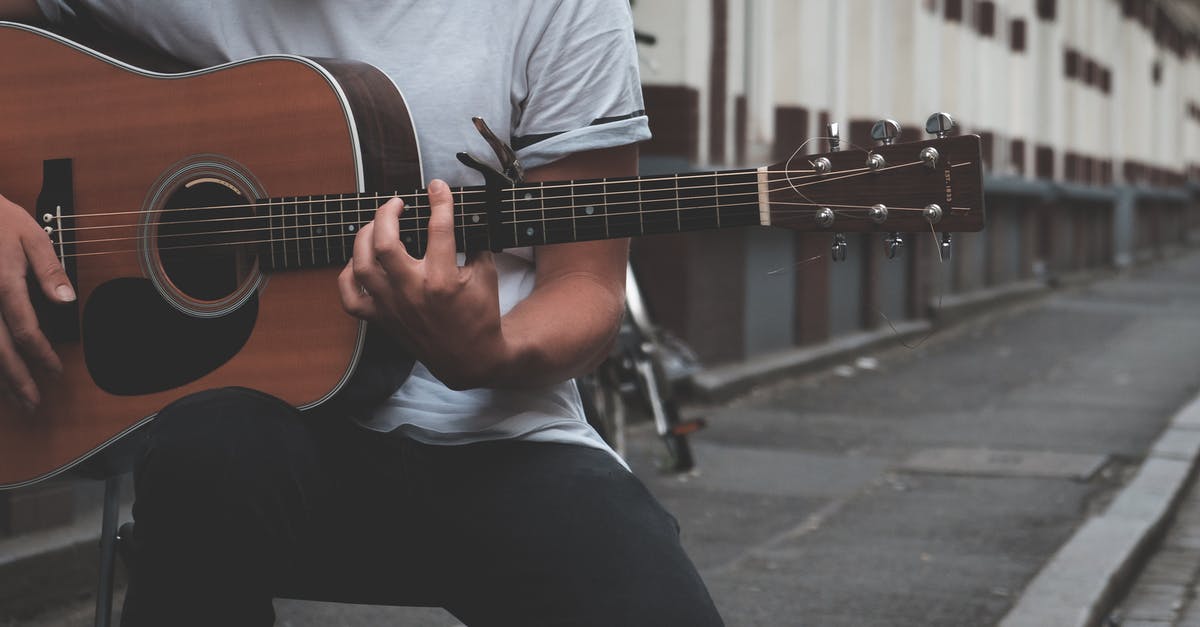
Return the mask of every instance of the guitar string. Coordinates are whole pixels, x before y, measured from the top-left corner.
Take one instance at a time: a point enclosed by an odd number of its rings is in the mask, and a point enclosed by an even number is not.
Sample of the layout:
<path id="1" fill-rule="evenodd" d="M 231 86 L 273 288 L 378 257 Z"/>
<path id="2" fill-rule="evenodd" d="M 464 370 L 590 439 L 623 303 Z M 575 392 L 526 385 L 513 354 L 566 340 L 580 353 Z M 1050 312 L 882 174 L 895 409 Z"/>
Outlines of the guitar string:
<path id="1" fill-rule="evenodd" d="M 159 251 L 165 251 L 271 243 L 304 242 L 316 242 L 324 240 L 327 244 L 340 238 L 347 238 L 354 234 L 347 233 L 333 236 L 321 235 L 313 235 L 263 239 L 161 247 L 155 247 Z M 64 258 L 95 256 L 115 254 L 136 254 L 140 249 L 125 249 L 114 251 L 100 251 L 65 254 Z M 575 219 L 574 215 L 538 220 L 523 220 L 505 223 L 506 228 L 511 225 L 543 223 L 553 221 Z M 344 222 L 327 225 L 303 225 L 279 227 L 280 230 L 294 230 L 359 224 L 355 222 Z M 639 212 L 625 212 L 617 214 L 609 214 L 609 217 L 620 216 L 643 215 L 647 213 L 660 213 L 677 212 L 674 208 Z M 142 239 L 137 237 L 85 240 L 78 242 L 90 244 L 123 241 L 133 241 Z M 455 230 L 461 229 L 464 240 L 467 236 L 464 230 L 468 228 L 477 229 L 488 227 L 488 224 L 464 224 L 455 224 Z M 790 215 L 813 215 L 816 211 L 793 209 L 782 211 Z M 424 232 L 425 228 L 419 226 L 415 228 L 401 229 L 400 234 Z M 200 237 L 208 234 L 170 234 L 157 237 Z M 842 213 L 844 218 L 857 220 L 868 220 L 867 216 Z M 898 207 L 892 209 L 896 211 L 921 212 L 923 208 L 908 208 Z M 684 210 L 696 210 L 720 208 L 719 204 L 699 207 L 692 207 Z M 265 229 L 245 229 L 236 231 L 224 231 L 219 233 L 240 232 L 261 232 Z M 810 207 L 809 203 L 783 203 L 788 205 Z M 598 220 L 606 216 L 595 216 L 589 219 Z M 869 208 L 865 206 L 858 207 L 846 206 L 853 208 Z"/>
<path id="2" fill-rule="evenodd" d="M 562 220 L 595 220 L 638 215 L 674 213 L 700 210 L 721 209 L 721 204 L 629 211 L 582 216 L 577 215 L 542 217 L 521 220 L 519 214 L 535 213 L 545 215 L 536 209 L 505 212 L 517 219 L 501 223 L 505 228 L 514 225 L 543 223 Z M 156 239 L 188 237 L 198 237 L 288 229 L 325 229 L 329 227 L 358 226 L 364 223 L 356 221 L 331 222 L 324 220 L 300 224 L 297 219 L 296 224 L 270 225 L 254 228 L 212 230 L 198 233 L 170 233 L 156 235 Z M 818 211 L 822 208 L 841 209 L 870 209 L 865 205 L 848 205 L 775 201 L 776 205 L 804 206 L 813 207 Z M 250 220 L 267 220 L 267 216 L 241 216 L 236 217 L 176 222 L 156 223 L 155 226 Z M 74 240 L 71 244 L 92 244 L 143 240 L 144 236 L 126 236 L 122 237 L 94 238 Z M 400 233 L 404 234 L 427 230 L 419 222 L 430 220 L 428 216 L 402 216 L 398 219 L 402 222 L 416 220 L 419 224 L 414 228 L 401 228 Z M 488 227 L 488 224 L 478 222 L 468 223 L 466 214 L 456 214 L 454 228 L 479 227 Z M 299 239 L 327 239 L 331 237 L 349 237 L 354 232 L 330 234 L 324 233 L 310 235 Z M 344 215 L 337 214 L 350 212 L 331 212 L 324 214 L 295 214 L 286 217 L 324 217 L 335 216 L 339 219 L 344 219 Z M 749 193 L 694 197 L 693 200 L 712 199 L 725 199 L 737 196 L 758 195 Z M 658 201 L 631 201 L 611 203 L 607 206 L 635 204 L 639 206 Z M 924 209 L 912 207 L 889 207 L 890 211 L 917 212 Z M 836 210 L 835 214 L 850 218 L 867 217 Z M 142 226 L 137 224 L 111 225 L 106 228 L 130 228 Z M 79 227 L 87 229 L 94 229 L 102 227 Z"/>
<path id="3" fill-rule="evenodd" d="M 943 305 L 943 297 L 945 293 L 945 270 L 946 266 L 940 243 L 937 238 L 936 232 L 931 224 L 931 234 L 937 256 L 937 298 L 931 317 L 936 320 L 940 315 Z M 906 340 L 900 338 L 900 344 L 909 350 L 916 350 L 936 333 L 936 327 L 931 326 L 916 342 L 911 344 Z M 893 331 L 895 335 L 899 336 L 900 332 L 886 313 L 879 309 L 878 313 Z"/>
<path id="4" fill-rule="evenodd" d="M 731 170 L 668 176 L 603 179 L 563 183 L 546 186 L 535 186 L 532 182 L 526 187 L 502 188 L 500 193 L 528 191 L 536 189 L 575 188 L 590 186 L 623 185 L 671 181 L 680 181 L 735 176 L 754 176 L 758 170 Z M 317 202 L 316 195 L 311 195 L 305 200 L 300 200 L 298 196 L 289 196 L 296 200 L 276 202 L 262 202 L 165 209 L 160 209 L 155 213 L 166 213 L 223 209 L 255 208 L 263 205 L 278 206 L 309 204 Z M 376 192 L 373 196 L 357 196 L 352 193 L 337 194 L 343 196 L 350 194 L 349 198 L 322 198 L 319 202 L 338 202 L 372 200 L 389 200 L 394 197 L 402 196 L 427 197 L 427 190 L 418 189 L 404 194 L 384 194 Z M 143 210 L 114 212 L 95 212 L 79 216 L 71 216 L 75 219 L 123 215 L 142 214 Z M 451 192 L 461 198 L 466 195 L 488 194 L 489 190 L 481 188 L 472 189 L 463 187 Z M 768 170 L 768 174 L 782 174 L 789 179 L 797 172 L 813 174 L 815 170 L 788 170 L 786 164 L 784 169 Z M 812 175 L 806 179 L 810 184 L 829 180 L 834 173 Z M 836 172 L 840 175 L 853 174 L 869 174 L 875 172 L 865 167 Z M 638 189 L 611 193 L 632 193 L 646 191 Z M 475 202 L 464 202 L 460 205 L 480 205 L 485 203 Z M 951 167 L 969 165 L 974 162 L 965 162 Z M 916 161 L 904 165 L 916 165 L 924 162 Z M 605 195 L 609 192 L 602 191 L 596 195 Z M 586 196 L 590 194 L 574 194 L 574 196 Z M 418 207 L 428 207 L 417 202 Z M 650 191 L 672 191 L 663 189 Z M 753 184 L 751 182 L 734 184 Z"/>
<path id="5" fill-rule="evenodd" d="M 609 207 L 634 204 L 639 205 L 654 203 L 702 200 L 717 198 L 722 199 L 759 196 L 760 191 L 756 189 L 754 191 L 725 193 L 718 192 L 714 194 L 669 198 L 645 199 L 640 196 L 645 190 L 635 190 L 611 192 L 607 196 L 639 195 L 636 199 L 597 203 L 590 205 L 578 205 L 544 206 L 546 201 L 576 199 L 579 195 L 544 197 L 540 199 L 542 206 L 523 209 L 517 208 L 501 210 L 506 216 L 532 212 L 571 210 L 601 205 Z M 315 211 L 304 213 L 255 215 L 208 218 L 193 220 L 176 220 L 158 223 L 174 225 L 245 220 L 269 220 L 308 217 L 318 217 L 340 215 L 365 211 L 374 212 L 374 208 L 368 209 L 335 209 L 331 211 Z M 55 232 L 74 232 L 79 231 L 139 227 L 145 224 L 141 222 L 127 222 L 116 224 L 57 228 Z M 418 212 L 430 209 L 430 205 L 416 204 L 404 206 L 405 212 Z M 727 186 L 758 186 L 757 180 L 734 184 L 730 182 Z M 485 212 L 468 213 L 464 211 L 455 213 L 455 218 L 470 215 L 486 215 Z M 424 216 L 412 216 L 402 213 L 400 219 L 428 219 L 428 215 Z M 787 190 L 789 187 L 768 187 L 768 194 Z M 865 208 L 857 205 L 845 205 L 825 204 L 821 206 L 838 207 Z M 485 203 L 456 203 L 456 208 L 467 206 L 480 206 Z M 510 204 L 521 202 L 533 202 L 522 200 L 504 200 L 503 203 Z M 100 215 L 121 215 L 119 214 L 89 214 L 75 219 Z M 305 201 L 297 204 L 309 204 L 315 206 L 318 202 Z M 767 181 L 771 183 L 786 180 L 781 178 Z M 228 207 L 211 207 L 207 209 L 219 209 Z M 655 190 L 659 191 L 675 191 L 673 190 Z M 272 203 L 272 207 L 280 205 Z M 131 212 L 141 214 L 146 212 Z"/>
<path id="6" fill-rule="evenodd" d="M 574 188 L 594 186 L 638 184 L 642 182 L 686 181 L 694 179 L 701 179 L 736 176 L 755 176 L 758 170 L 731 170 L 726 171 L 653 178 L 641 178 L 586 180 L 548 187 Z M 267 204 L 274 206 L 298 205 L 314 202 L 316 194 L 309 200 L 300 200 L 298 196 L 285 196 L 279 198 L 295 198 L 296 200 L 276 202 L 261 202 L 193 207 L 186 207 L 158 210 L 159 213 L 223 209 L 255 208 Z M 420 189 L 402 194 L 397 192 L 388 194 L 377 192 L 369 196 L 357 196 L 353 193 L 347 192 L 351 197 L 335 199 L 325 198 L 320 202 L 327 202 L 335 200 L 339 202 L 368 200 L 387 201 L 394 197 L 412 196 L 417 197 L 428 196 L 427 189 Z M 486 194 L 491 192 L 487 189 L 462 187 L 451 191 L 457 196 Z M 111 212 L 94 212 L 82 217 L 104 217 L 145 213 L 142 210 Z M 517 192 L 528 192 L 540 188 L 530 182 L 528 187 L 500 189 L 500 193 Z M 594 194 L 576 193 L 575 196 L 606 195 L 604 190 Z M 484 202 L 465 202 L 464 205 L 482 205 Z M 780 170 L 770 172 L 792 174 Z M 844 172 L 857 172 L 860 170 L 848 170 Z M 801 170 L 800 172 L 813 172 L 810 170 Z M 633 193 L 640 190 L 627 190 Z M 665 189 L 652 191 L 671 191 Z M 829 175 L 819 175 L 814 178 Z"/>
<path id="7" fill-rule="evenodd" d="M 640 197 L 644 190 L 615 191 L 606 195 L 633 194 L 638 194 L 638 198 L 625 201 L 598 203 L 591 205 L 569 205 L 545 208 L 545 201 L 563 200 L 570 198 L 574 200 L 581 195 L 545 197 L 539 198 L 542 206 L 525 209 L 514 208 L 503 213 L 515 215 L 521 213 L 535 212 L 540 214 L 547 210 L 572 210 L 602 204 L 607 207 L 618 205 L 635 204 L 639 205 L 656 202 L 680 201 L 677 189 L 675 199 L 661 199 L 645 200 Z M 338 209 L 333 211 L 286 214 L 279 215 L 279 219 L 283 220 L 293 218 L 321 216 L 326 217 L 332 215 L 351 213 L 360 213 L 363 209 Z M 827 181 L 821 180 L 815 181 L 797 186 L 791 181 L 789 176 L 782 179 L 768 180 L 769 183 L 786 180 L 791 188 L 811 205 L 833 207 L 833 205 L 818 203 L 813 201 L 797 189 L 797 187 L 806 187 Z M 267 216 L 260 215 L 223 218 L 211 218 L 202 220 L 170 222 L 170 224 L 182 224 L 215 221 L 226 221 L 246 219 L 264 219 L 273 220 L 277 217 L 272 214 Z M 87 227 L 68 227 L 58 231 L 69 231 L 136 227 L 142 225 L 138 223 L 131 224 L 127 223 L 118 225 L 99 225 Z M 200 208 L 186 208 L 170 210 L 162 210 L 155 213 L 164 213 L 185 210 L 189 211 L 204 210 L 212 210 L 224 208 L 255 207 L 261 207 L 261 205 L 228 205 Z M 723 195 L 719 193 L 707 196 L 695 196 L 687 199 L 696 200 L 716 197 L 725 198 L 756 195 L 760 192 L 756 190 L 752 192 L 742 192 Z M 77 216 L 73 219 L 79 219 L 83 217 L 96 217 L 104 215 L 144 214 L 139 211 L 101 214 L 89 214 L 85 216 Z M 421 209 L 429 209 L 428 205 L 415 204 L 406 208 L 418 213 L 415 219 L 421 219 L 419 213 Z M 871 173 L 865 172 L 860 174 L 839 176 L 833 179 L 828 179 L 829 182 L 865 175 Z M 916 165 L 922 162 L 915 162 L 908 164 L 903 164 L 882 169 L 877 172 Z M 313 200 L 299 201 L 292 204 L 308 204 L 310 207 L 315 204 Z M 768 193 L 776 193 L 788 188 L 768 188 Z M 483 203 L 458 203 L 459 208 Z M 735 185 L 746 186 L 756 184 L 753 182 L 742 182 Z M 285 203 L 272 203 L 269 207 L 279 206 Z M 81 240 L 75 243 L 83 243 L 88 240 Z M 464 212 L 455 215 L 468 215 Z M 522 202 L 516 200 L 503 202 Z"/>

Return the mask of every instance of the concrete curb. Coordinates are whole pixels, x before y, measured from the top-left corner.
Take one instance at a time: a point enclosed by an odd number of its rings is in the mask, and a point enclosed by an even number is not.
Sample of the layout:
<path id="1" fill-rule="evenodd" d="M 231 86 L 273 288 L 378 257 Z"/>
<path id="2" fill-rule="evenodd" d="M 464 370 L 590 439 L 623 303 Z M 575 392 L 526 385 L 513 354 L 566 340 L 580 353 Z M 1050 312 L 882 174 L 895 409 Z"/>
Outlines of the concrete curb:
<path id="1" fill-rule="evenodd" d="M 1160 535 L 1169 525 L 1200 460 L 1200 395 L 1179 410 L 1153 445 L 1137 474 L 1121 491 L 1105 512 L 1086 521 L 1028 585 L 1008 615 L 999 623 L 1000 627 L 1039 627 L 1051 625 L 1058 627 L 1091 627 L 1101 624 L 1140 565 L 1154 548 Z"/>
<path id="2" fill-rule="evenodd" d="M 730 399 L 756 386 L 773 382 L 791 376 L 824 368 L 872 350 L 918 339 L 931 332 L 974 319 L 991 312 L 1038 298 L 1052 291 L 1045 281 L 1029 280 L 992 288 L 979 289 L 965 294 L 946 295 L 938 302 L 929 302 L 930 318 L 900 322 L 891 327 L 841 336 L 817 345 L 793 348 L 754 357 L 748 360 L 704 369 L 694 374 L 687 383 L 687 391 L 692 400 L 704 402 L 718 402 Z"/>
<path id="3" fill-rule="evenodd" d="M 800 373 L 825 367 L 875 348 L 916 338 L 932 330 L 932 324 L 925 320 L 898 322 L 894 331 L 890 328 L 846 335 L 815 346 L 796 348 L 758 356 L 750 360 L 704 369 L 691 377 L 689 390 L 693 398 L 709 402 L 723 401 L 742 393 L 755 386 L 779 380 Z"/>

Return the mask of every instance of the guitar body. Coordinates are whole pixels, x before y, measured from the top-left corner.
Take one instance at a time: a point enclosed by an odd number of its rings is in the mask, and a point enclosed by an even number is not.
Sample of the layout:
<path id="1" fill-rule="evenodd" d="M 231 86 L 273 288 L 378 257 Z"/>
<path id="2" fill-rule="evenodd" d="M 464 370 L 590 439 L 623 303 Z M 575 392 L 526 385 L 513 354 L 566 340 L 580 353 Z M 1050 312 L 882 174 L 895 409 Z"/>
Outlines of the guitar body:
<path id="1" fill-rule="evenodd" d="M 42 304 L 56 322 L 47 326 L 64 367 L 62 379 L 42 382 L 42 406 L 33 418 L 0 404 L 0 489 L 27 485 L 75 465 L 142 424 L 169 402 L 199 390 L 235 385 L 257 388 L 301 408 L 317 407 L 347 390 L 365 346 L 366 326 L 342 311 L 335 284 L 340 266 L 271 274 L 262 271 L 251 246 L 233 246 L 221 254 L 159 249 L 195 236 L 181 207 L 240 205 L 252 213 L 255 198 L 419 187 L 422 181 L 415 138 L 401 94 L 384 74 L 365 64 L 288 57 L 267 57 L 184 74 L 156 74 L 139 70 L 37 29 L 0 22 L 0 193 L 30 211 L 41 224 L 70 234 L 62 246 L 80 298 L 70 311 Z M 201 219 L 238 220 L 237 214 L 195 214 Z M 211 276 L 198 276 L 195 267 L 211 268 Z"/>

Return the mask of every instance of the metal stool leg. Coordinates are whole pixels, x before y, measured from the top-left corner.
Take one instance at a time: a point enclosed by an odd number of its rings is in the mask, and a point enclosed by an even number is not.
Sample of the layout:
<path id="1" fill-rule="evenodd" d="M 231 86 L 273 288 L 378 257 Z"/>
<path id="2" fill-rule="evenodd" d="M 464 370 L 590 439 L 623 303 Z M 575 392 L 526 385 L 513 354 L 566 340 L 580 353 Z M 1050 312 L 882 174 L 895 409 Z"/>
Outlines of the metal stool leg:
<path id="1" fill-rule="evenodd" d="M 102 520 L 99 573 L 98 578 L 95 619 L 95 627 L 110 627 L 112 618 L 112 610 L 117 541 L 117 524 L 119 516 L 119 503 L 121 475 L 105 479 L 105 491 Z"/>

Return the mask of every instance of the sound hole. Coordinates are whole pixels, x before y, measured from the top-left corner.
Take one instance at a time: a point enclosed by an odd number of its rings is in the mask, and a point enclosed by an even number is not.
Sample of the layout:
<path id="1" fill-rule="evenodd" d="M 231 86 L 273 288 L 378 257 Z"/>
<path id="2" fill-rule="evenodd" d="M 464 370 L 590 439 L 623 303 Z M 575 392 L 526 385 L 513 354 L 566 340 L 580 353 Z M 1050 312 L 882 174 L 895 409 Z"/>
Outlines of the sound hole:
<path id="1" fill-rule="evenodd" d="M 171 195 L 160 214 L 157 231 L 157 248 L 163 271 L 175 289 L 192 300 L 204 302 L 218 301 L 237 291 L 253 270 L 255 259 L 253 242 L 258 239 L 252 207 L 247 206 L 246 198 L 224 183 L 209 179 L 191 182 Z"/>

